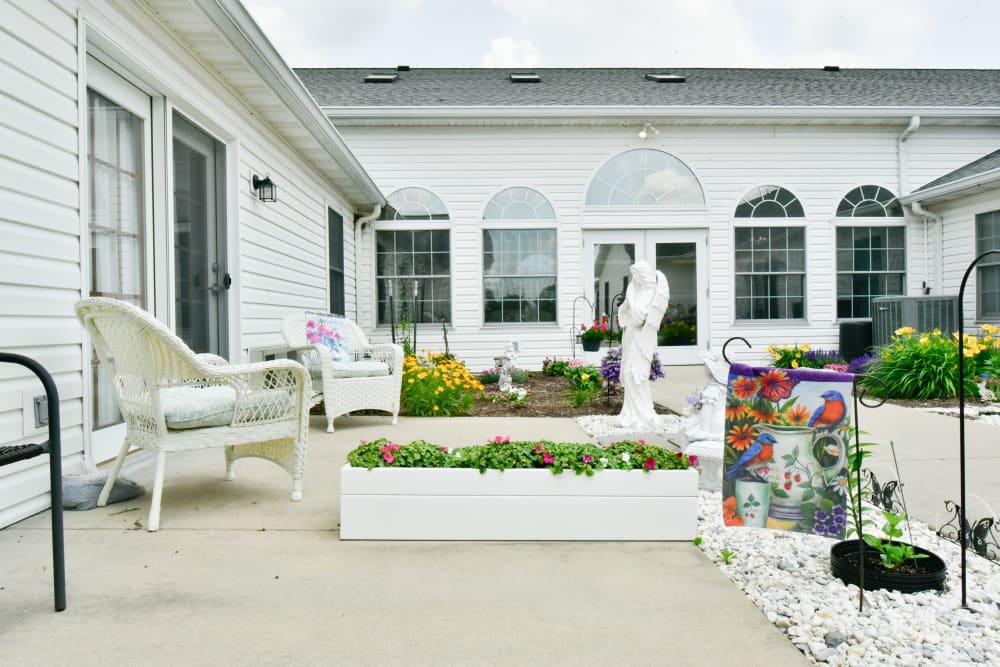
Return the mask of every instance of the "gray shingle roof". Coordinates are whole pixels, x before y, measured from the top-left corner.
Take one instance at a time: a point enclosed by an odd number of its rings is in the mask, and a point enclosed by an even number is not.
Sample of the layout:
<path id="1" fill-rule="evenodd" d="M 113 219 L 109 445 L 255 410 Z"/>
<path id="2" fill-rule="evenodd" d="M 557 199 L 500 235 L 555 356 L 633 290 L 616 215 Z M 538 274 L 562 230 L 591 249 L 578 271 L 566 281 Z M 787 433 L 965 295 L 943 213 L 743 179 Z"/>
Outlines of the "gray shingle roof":
<path id="1" fill-rule="evenodd" d="M 401 72 L 394 83 L 363 83 L 366 74 L 393 71 L 397 68 L 304 68 L 294 70 L 321 106 L 344 107 L 455 106 L 711 106 L 780 107 L 784 106 L 857 107 L 1000 107 L 1000 70 L 846 69 L 832 72 L 821 69 L 633 68 L 575 68 L 509 69 L 487 68 L 416 68 Z M 686 76 L 686 83 L 659 83 L 645 79 L 645 74 L 659 72 Z M 510 83 L 511 72 L 536 71 L 541 77 L 541 83 Z"/>
<path id="2" fill-rule="evenodd" d="M 979 174 L 1000 169 L 1000 149 L 944 175 L 928 183 L 917 190 L 917 192 L 935 187 L 945 185 L 969 177 Z"/>

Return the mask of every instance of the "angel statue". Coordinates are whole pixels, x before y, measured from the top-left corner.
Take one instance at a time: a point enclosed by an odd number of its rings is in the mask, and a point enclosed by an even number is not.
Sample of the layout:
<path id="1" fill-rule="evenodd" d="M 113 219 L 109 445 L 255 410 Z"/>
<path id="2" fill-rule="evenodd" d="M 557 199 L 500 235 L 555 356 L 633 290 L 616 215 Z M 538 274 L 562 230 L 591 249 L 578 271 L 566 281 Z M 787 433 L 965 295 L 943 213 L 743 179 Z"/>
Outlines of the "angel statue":
<path id="1" fill-rule="evenodd" d="M 657 424 L 657 416 L 654 409 L 649 377 L 653 355 L 656 350 L 658 329 L 669 300 L 669 285 L 662 271 L 654 270 L 647 261 L 637 261 L 630 269 L 631 280 L 626 290 L 625 298 L 618 311 L 618 319 L 623 331 L 620 376 L 620 382 L 624 391 L 623 407 L 617 418 L 617 425 L 637 432 L 654 431 Z"/>

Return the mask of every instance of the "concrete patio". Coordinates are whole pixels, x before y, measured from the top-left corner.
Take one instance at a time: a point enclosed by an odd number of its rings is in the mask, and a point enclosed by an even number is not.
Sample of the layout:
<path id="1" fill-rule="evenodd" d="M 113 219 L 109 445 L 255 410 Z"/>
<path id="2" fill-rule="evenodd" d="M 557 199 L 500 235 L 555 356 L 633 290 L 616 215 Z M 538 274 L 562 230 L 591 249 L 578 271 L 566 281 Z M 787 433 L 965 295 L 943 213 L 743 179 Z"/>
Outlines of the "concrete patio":
<path id="1" fill-rule="evenodd" d="M 402 418 L 396 427 L 379 415 L 338 419 L 336 434 L 325 434 L 323 417 L 314 417 L 307 458 L 304 501 L 291 504 L 289 476 L 267 461 L 241 460 L 235 482 L 225 482 L 222 451 L 204 450 L 169 457 L 160 533 L 145 532 L 149 495 L 100 509 L 66 513 L 68 610 L 52 612 L 49 519 L 47 512 L 0 531 L 0 627 L 5 628 L 4 664 L 102 664 L 140 659 L 143 664 L 417 664 L 639 664 L 714 665 L 738 660 L 742 664 L 797 665 L 808 662 L 699 549 L 690 543 L 601 543 L 341 542 L 338 535 L 339 469 L 356 442 L 385 435 L 400 443 L 419 437 L 449 446 L 482 441 L 499 434 L 518 439 L 584 440 L 588 436 L 570 419 Z M 862 414 L 862 426 L 881 442 L 895 439 L 912 515 L 931 523 L 943 513 L 942 499 L 957 499 L 957 419 L 886 405 Z M 997 427 L 968 424 L 970 516 L 980 516 L 972 494 L 993 507 L 1000 506 L 995 485 Z M 655 387 L 659 403 L 680 411 L 706 378 L 702 367 L 674 367 Z M 150 488 L 153 468 L 138 458 L 123 473 Z M 892 459 L 887 447 L 874 460 L 881 467 Z"/>
<path id="2" fill-rule="evenodd" d="M 403 419 L 394 427 L 383 416 L 338 419 L 336 434 L 325 434 L 323 417 L 314 417 L 308 450 L 304 501 L 289 503 L 289 476 L 268 462 L 242 459 L 237 466 L 237 480 L 225 483 L 222 451 L 203 450 L 169 457 L 160 533 L 144 531 L 149 496 L 89 511 L 66 513 L 67 611 L 53 613 L 48 512 L 0 531 L 0 627 L 5 628 L 4 665 L 25 665 L 42 663 L 88 665 L 135 660 L 152 665 L 390 664 L 437 665 L 721 664 L 730 661 L 737 646 L 742 664 L 799 665 L 808 662 L 697 547 L 689 543 L 567 543 L 341 542 L 338 536 L 338 473 L 347 452 L 359 441 L 386 435 L 401 443 L 419 437 L 449 445 L 482 441 L 501 433 L 516 438 L 587 439 L 572 419 Z M 149 487 L 153 470 L 145 465 L 124 474 Z"/>

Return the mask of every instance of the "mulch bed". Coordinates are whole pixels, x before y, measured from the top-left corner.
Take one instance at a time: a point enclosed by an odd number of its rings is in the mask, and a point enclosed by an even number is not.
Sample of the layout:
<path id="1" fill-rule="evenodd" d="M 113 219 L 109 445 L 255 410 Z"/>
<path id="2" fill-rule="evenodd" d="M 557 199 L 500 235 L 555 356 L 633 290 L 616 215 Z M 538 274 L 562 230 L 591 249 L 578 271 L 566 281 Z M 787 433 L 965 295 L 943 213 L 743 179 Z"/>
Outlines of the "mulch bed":
<path id="1" fill-rule="evenodd" d="M 622 397 L 620 393 L 609 396 L 603 394 L 597 400 L 575 407 L 571 404 L 569 386 L 565 377 L 549 376 L 539 372 L 531 372 L 526 383 L 514 385 L 528 389 L 527 404 L 521 407 L 515 407 L 513 403 L 508 401 L 493 402 L 483 399 L 476 401 L 469 415 L 489 417 L 503 416 L 522 417 L 571 417 L 591 415 L 618 415 L 622 408 Z M 496 385 L 487 386 L 487 392 L 496 391 Z M 673 414 L 668 410 L 657 408 L 658 413 Z"/>

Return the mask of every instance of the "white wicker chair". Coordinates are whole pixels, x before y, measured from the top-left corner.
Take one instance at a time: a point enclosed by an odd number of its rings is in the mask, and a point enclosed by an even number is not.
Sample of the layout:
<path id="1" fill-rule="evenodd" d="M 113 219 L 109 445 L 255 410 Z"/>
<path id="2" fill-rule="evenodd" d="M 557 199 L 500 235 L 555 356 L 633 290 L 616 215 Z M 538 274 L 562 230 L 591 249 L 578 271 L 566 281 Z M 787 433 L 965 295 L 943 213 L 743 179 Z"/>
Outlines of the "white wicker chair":
<path id="1" fill-rule="evenodd" d="M 304 312 L 285 316 L 282 325 L 282 332 L 287 345 L 298 354 L 298 360 L 305 365 L 314 381 L 314 392 L 309 405 L 323 401 L 328 425 L 327 432 L 334 432 L 334 418 L 364 408 L 392 413 L 392 424 L 397 424 L 398 418 L 403 368 L 402 346 L 390 343 L 372 344 L 357 325 L 347 320 L 343 321 L 350 361 L 334 362 L 330 350 L 322 344 L 309 344 L 306 335 L 307 317 Z M 369 375 L 363 367 L 375 368 Z"/>
<path id="2" fill-rule="evenodd" d="M 292 475 L 291 501 L 302 499 L 302 480 L 308 430 L 308 376 L 302 365 L 290 360 L 232 366 L 216 355 L 194 353 L 186 344 L 157 319 L 131 304 L 108 298 L 87 298 L 76 303 L 76 312 L 88 332 L 102 362 L 112 369 L 114 393 L 126 426 L 126 436 L 97 503 L 105 505 L 129 448 L 136 446 L 158 452 L 148 526 L 148 531 L 158 531 L 166 453 L 220 446 L 225 446 L 226 479 L 233 480 L 235 459 L 257 456 L 277 463 Z"/>

